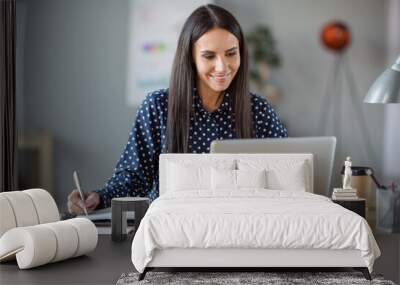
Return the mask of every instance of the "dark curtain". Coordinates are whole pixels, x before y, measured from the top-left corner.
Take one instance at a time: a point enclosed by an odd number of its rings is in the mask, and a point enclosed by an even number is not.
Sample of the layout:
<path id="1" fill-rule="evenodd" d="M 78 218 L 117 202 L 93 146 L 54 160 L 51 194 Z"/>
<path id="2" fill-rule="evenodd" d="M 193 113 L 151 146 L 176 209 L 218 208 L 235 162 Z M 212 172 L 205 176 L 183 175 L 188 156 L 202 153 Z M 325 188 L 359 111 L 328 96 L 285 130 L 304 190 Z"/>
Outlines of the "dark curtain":
<path id="1" fill-rule="evenodd" d="M 16 4 L 15 0 L 0 0 L 1 7 L 0 24 L 0 102 L 1 138 L 0 145 L 1 164 L 0 181 L 0 191 L 12 191 L 17 190 L 17 178 L 16 161 L 17 141 L 16 118 L 16 59 L 15 55 L 16 45 Z"/>

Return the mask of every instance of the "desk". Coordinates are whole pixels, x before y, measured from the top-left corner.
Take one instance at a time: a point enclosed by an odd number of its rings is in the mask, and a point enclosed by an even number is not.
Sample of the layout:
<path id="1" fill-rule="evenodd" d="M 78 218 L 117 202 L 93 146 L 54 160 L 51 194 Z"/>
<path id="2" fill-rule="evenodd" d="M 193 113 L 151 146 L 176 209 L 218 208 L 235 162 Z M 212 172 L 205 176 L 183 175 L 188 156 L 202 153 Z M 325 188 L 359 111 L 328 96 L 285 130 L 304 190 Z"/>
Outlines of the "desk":
<path id="1" fill-rule="evenodd" d="M 397 284 L 400 284 L 400 233 L 385 234 L 383 233 L 374 233 L 374 235 L 381 251 L 381 256 L 376 261 L 374 267 L 374 271 L 384 275 L 386 279 L 391 280 Z"/>
<path id="2" fill-rule="evenodd" d="M 4 263 L 0 263 L 0 284 L 4 285 L 13 284 L 115 284 L 122 273 L 135 271 L 130 256 L 131 251 L 132 235 L 125 242 L 111 242 L 111 235 L 99 235 L 98 245 L 95 250 L 88 255 L 62 261 L 27 270 L 19 270 L 16 261 Z"/>
<path id="3" fill-rule="evenodd" d="M 17 284 L 115 284 L 121 274 L 135 271 L 130 258 L 130 252 L 132 237 L 131 235 L 125 242 L 111 242 L 111 235 L 100 235 L 97 247 L 94 251 L 87 256 L 83 256 L 27 270 L 19 270 L 15 261 L 0 264 L 0 285 Z M 374 272 L 382 274 L 388 279 L 398 283 L 400 280 L 400 273 L 398 269 L 400 266 L 400 234 L 375 234 L 376 239 L 382 251 L 382 256 L 375 261 Z"/>

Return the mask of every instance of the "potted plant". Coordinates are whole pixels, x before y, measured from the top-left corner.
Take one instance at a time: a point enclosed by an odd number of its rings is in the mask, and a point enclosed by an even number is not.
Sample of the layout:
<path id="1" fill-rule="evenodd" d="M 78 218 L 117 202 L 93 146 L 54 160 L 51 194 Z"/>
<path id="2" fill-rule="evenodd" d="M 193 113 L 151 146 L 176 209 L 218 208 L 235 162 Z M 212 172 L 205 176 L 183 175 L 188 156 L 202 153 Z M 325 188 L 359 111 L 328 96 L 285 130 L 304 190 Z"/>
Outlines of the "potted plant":
<path id="1" fill-rule="evenodd" d="M 270 67 L 275 68 L 280 66 L 282 62 L 281 57 L 277 50 L 275 41 L 271 31 L 267 26 L 263 25 L 257 26 L 248 34 L 247 39 L 250 49 L 250 56 L 254 66 L 250 71 L 250 78 L 255 84 L 257 88 L 261 93 L 261 95 L 265 96 L 270 104 L 275 105 L 279 101 L 280 93 L 278 89 L 269 82 L 269 77 Z"/>

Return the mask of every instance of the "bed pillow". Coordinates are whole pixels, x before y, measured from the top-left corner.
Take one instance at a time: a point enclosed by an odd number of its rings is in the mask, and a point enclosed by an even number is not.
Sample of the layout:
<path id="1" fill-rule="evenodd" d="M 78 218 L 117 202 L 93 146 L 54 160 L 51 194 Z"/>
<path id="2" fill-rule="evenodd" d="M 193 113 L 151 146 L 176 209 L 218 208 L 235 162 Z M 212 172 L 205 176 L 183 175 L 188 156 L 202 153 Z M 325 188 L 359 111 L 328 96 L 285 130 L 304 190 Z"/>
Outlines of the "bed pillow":
<path id="1" fill-rule="evenodd" d="M 222 169 L 231 170 L 235 168 L 235 161 L 231 159 L 227 160 L 221 159 L 217 160 L 203 161 L 197 160 L 184 159 L 180 160 L 169 161 L 167 164 L 167 172 L 168 176 L 166 181 L 167 191 L 174 191 L 197 190 L 211 190 L 211 168 Z"/>
<path id="2" fill-rule="evenodd" d="M 263 170 L 236 170 L 236 174 L 237 188 L 266 188 L 267 186 L 267 173 L 265 169 L 261 169 Z"/>
<path id="3" fill-rule="evenodd" d="M 239 170 L 221 169 L 211 168 L 211 188 L 214 190 L 239 190 L 242 188 L 266 188 L 266 170 Z"/>
<path id="4" fill-rule="evenodd" d="M 307 177 L 306 172 L 306 166 L 304 162 L 300 162 L 302 163 L 297 163 L 293 165 L 293 167 L 282 170 L 276 169 L 269 170 L 267 173 L 268 186 L 267 187 L 268 189 L 277 190 L 285 190 L 302 191 L 306 191 L 308 188 L 308 182 L 306 178 Z"/>
<path id="5" fill-rule="evenodd" d="M 168 173 L 167 188 L 171 191 L 182 191 L 196 189 L 210 189 L 210 179 L 205 179 L 209 174 L 211 167 L 201 166 L 190 166 L 182 164 L 170 162 L 168 166 Z"/>
<path id="6" fill-rule="evenodd" d="M 293 159 L 294 160 L 288 159 L 264 160 L 260 159 L 252 160 L 247 160 L 243 159 L 238 161 L 238 169 L 243 170 L 252 171 L 266 169 L 266 188 L 272 190 L 282 190 L 303 191 L 307 191 L 307 189 L 311 189 L 309 180 L 310 172 L 307 161 L 303 160 Z"/>
<path id="7" fill-rule="evenodd" d="M 228 169 L 217 169 L 213 167 L 211 169 L 211 189 L 214 190 L 224 189 L 225 190 L 235 190 L 236 188 L 236 170 Z"/>

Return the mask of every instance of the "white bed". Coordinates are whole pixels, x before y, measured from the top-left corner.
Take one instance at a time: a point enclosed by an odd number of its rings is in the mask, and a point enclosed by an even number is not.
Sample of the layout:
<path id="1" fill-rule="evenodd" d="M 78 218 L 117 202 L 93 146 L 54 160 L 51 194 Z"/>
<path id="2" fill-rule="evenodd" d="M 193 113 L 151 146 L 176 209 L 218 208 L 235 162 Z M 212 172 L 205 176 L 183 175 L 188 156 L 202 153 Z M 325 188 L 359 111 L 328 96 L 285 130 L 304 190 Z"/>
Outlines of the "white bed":
<path id="1" fill-rule="evenodd" d="M 361 268 L 366 278 L 370 278 L 374 260 L 381 254 L 366 220 L 360 216 L 337 205 L 324 196 L 312 194 L 313 168 L 312 154 L 166 154 L 160 156 L 160 197 L 153 202 L 142 221 L 137 231 L 132 244 L 132 262 L 143 278 L 147 270 L 156 267 L 343 267 Z M 230 180 L 230 175 L 234 175 L 234 186 Z"/>

